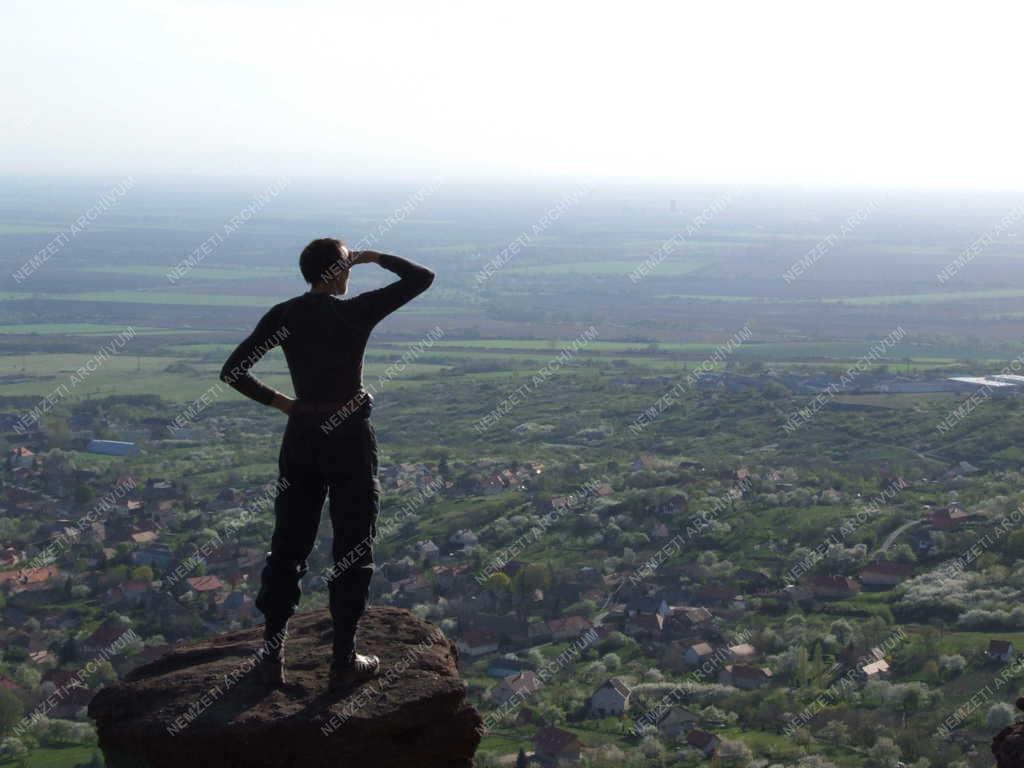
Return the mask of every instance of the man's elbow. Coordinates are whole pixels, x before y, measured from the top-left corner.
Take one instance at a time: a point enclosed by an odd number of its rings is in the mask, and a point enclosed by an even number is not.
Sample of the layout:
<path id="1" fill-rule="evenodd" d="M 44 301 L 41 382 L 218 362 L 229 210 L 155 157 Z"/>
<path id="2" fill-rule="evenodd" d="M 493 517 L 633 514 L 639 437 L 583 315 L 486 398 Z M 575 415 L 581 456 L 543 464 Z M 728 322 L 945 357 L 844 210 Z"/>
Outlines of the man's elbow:
<path id="1" fill-rule="evenodd" d="M 230 365 L 230 360 L 221 369 L 219 376 L 220 381 L 233 387 L 237 378 L 236 371 L 234 367 Z"/>
<path id="2" fill-rule="evenodd" d="M 421 291 L 427 290 L 432 284 L 436 276 L 436 273 L 428 268 L 424 268 L 424 273 L 422 279 L 422 284 Z"/>

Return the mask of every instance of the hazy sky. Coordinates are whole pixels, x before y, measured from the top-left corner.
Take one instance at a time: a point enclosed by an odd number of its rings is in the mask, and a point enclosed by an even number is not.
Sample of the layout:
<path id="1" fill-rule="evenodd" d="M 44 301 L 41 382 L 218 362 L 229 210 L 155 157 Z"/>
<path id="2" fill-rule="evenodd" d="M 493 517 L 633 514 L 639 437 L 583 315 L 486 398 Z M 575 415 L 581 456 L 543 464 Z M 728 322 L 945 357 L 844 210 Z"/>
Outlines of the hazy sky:
<path id="1" fill-rule="evenodd" d="M 1013 2 L 749 2 L 579 2 L 388 2 L 108 1 L 0 0 L 0 172 L 54 172 L 329 175 L 341 178 L 373 176 L 610 176 L 689 181 L 1023 187 L 1021 32 L 1024 8 Z"/>

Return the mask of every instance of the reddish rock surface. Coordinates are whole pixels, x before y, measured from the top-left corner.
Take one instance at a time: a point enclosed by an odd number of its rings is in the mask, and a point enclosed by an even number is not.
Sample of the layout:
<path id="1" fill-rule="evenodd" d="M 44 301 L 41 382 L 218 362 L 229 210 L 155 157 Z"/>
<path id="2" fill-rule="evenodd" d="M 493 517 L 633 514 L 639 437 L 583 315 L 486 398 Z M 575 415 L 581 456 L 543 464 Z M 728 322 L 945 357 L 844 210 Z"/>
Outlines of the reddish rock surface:
<path id="1" fill-rule="evenodd" d="M 359 624 L 358 649 L 382 657 L 382 677 L 332 695 L 326 689 L 330 653 L 331 623 L 326 611 L 301 614 L 293 618 L 286 653 L 287 685 L 281 690 L 265 690 L 252 670 L 262 627 L 224 635 L 180 648 L 136 670 L 124 681 L 100 690 L 89 706 L 109 768 L 246 768 L 295 766 L 345 768 L 470 768 L 483 731 L 480 713 L 465 703 L 466 686 L 456 671 L 457 649 L 437 628 L 401 608 L 371 607 Z"/>

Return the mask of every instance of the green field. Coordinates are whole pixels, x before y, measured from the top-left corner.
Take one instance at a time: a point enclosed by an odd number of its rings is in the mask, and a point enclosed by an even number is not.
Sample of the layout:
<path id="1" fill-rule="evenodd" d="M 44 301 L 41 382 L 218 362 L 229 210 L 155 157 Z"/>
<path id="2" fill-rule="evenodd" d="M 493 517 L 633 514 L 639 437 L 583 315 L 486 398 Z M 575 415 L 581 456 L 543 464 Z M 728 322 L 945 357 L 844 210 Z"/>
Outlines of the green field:
<path id="1" fill-rule="evenodd" d="M 856 395 L 838 395 L 832 401 L 839 404 L 858 405 L 890 409 L 914 409 L 918 407 L 924 402 L 951 400 L 957 397 L 952 393 L 908 393 L 904 394 L 878 394 Z"/>
<path id="2" fill-rule="evenodd" d="M 183 275 L 182 279 L 237 280 L 271 277 L 293 278 L 298 274 L 294 268 L 255 266 L 236 267 L 234 268 L 197 266 L 190 269 Z M 176 265 L 163 266 L 151 265 L 115 265 L 95 267 L 81 267 L 79 271 L 98 273 L 131 275 L 166 279 L 168 274 Z"/>
<path id="3" fill-rule="evenodd" d="M 643 265 L 644 259 L 631 259 L 629 260 L 602 260 L 582 262 L 575 262 L 511 267 L 506 270 L 510 273 L 518 273 L 530 275 L 596 275 L 600 276 L 619 275 L 628 275 Z M 705 265 L 705 261 L 690 259 L 665 259 L 650 270 L 662 275 L 680 276 L 688 274 Z"/>
<path id="4" fill-rule="evenodd" d="M 844 304 L 854 306 L 876 306 L 906 303 L 933 303 L 975 301 L 1006 298 L 1024 298 L 1024 289 L 990 289 L 983 290 L 873 295 L 869 296 L 849 296 L 818 299 L 756 296 L 731 294 L 658 294 L 653 298 L 733 303 L 742 302 L 792 304 L 823 303 L 828 304 Z"/>
<path id="5" fill-rule="evenodd" d="M 749 341 L 732 351 L 736 357 L 795 361 L 811 359 L 835 362 L 854 361 L 871 347 L 871 342 L 780 342 L 760 343 Z M 552 354 L 569 345 L 574 339 L 490 339 L 450 340 L 435 342 L 430 348 L 431 353 L 489 355 L 496 353 L 542 355 Z M 577 354 L 622 353 L 624 357 L 645 358 L 654 353 L 680 353 L 697 356 L 714 353 L 717 344 L 697 342 L 642 342 L 593 340 L 579 350 Z M 0 334 L 79 335 L 115 335 L 125 330 L 125 326 L 96 323 L 27 323 L 0 325 Z M 914 363 L 934 365 L 950 364 L 957 359 L 956 349 L 924 349 L 920 346 L 897 346 L 890 351 L 889 359 L 895 360 L 910 356 Z M 229 352 L 234 347 L 231 343 L 198 341 L 194 344 L 178 344 L 161 347 L 163 351 L 173 354 L 192 355 L 215 352 Z M 205 334 L 205 330 L 132 326 L 137 335 L 169 334 Z M 409 346 L 409 342 L 385 341 L 371 343 L 370 350 L 392 350 L 399 354 Z"/>
<path id="6" fill-rule="evenodd" d="M 858 306 L 867 306 L 906 303 L 933 303 L 1008 298 L 1019 298 L 1024 297 L 1024 289 L 992 289 L 986 290 L 899 294 L 852 297 L 846 297 L 831 299 L 823 299 L 827 303 L 840 303 Z"/>
<path id="7" fill-rule="evenodd" d="M 750 340 L 733 350 L 733 354 L 745 354 L 760 358 L 791 358 L 854 359 L 867 353 L 874 342 L 866 340 L 862 342 L 844 341 L 771 342 L 761 343 Z M 478 350 L 498 349 L 503 350 L 531 350 L 540 351 L 556 349 L 571 343 L 573 338 L 560 339 L 491 339 L 447 340 L 436 342 L 430 349 L 453 349 L 462 348 Z M 675 351 L 682 352 L 713 352 L 719 345 L 707 342 L 678 342 L 608 341 L 596 339 L 589 342 L 584 349 L 596 351 L 625 352 Z M 953 348 L 939 348 L 897 344 L 890 350 L 893 357 L 913 356 L 917 359 L 930 362 L 942 362 L 954 359 L 958 351 Z M 382 342 L 393 346 L 394 342 Z"/>
<path id="8" fill-rule="evenodd" d="M 219 293 L 206 294 L 184 291 L 115 290 L 111 291 L 79 292 L 60 293 L 52 292 L 0 292 L 0 301 L 10 301 L 30 299 L 37 299 L 63 301 L 76 301 L 206 306 L 268 307 L 285 300 L 288 296 L 259 296 L 227 295 Z"/>
<path id="9" fill-rule="evenodd" d="M 27 323 L 25 324 L 0 325 L 0 334 L 17 335 L 33 334 L 44 335 L 80 335 L 115 336 L 126 330 L 126 326 L 91 323 Z M 132 326 L 135 335 L 206 333 L 201 330 L 163 328 L 148 326 Z"/>
<path id="10" fill-rule="evenodd" d="M 229 295 L 221 293 L 199 293 L 191 291 L 114 290 L 109 291 L 58 293 L 54 292 L 0 292 L 0 303 L 30 300 L 42 300 L 57 301 L 67 304 L 73 302 L 126 303 L 184 306 L 251 307 L 265 309 L 287 300 L 298 294 L 298 290 L 274 296 Z M 446 316 L 471 314 L 477 311 L 469 307 L 436 306 L 412 306 L 403 309 L 403 315 L 441 315 Z"/>
<path id="11" fill-rule="evenodd" d="M 219 380 L 221 361 L 207 361 L 168 356 L 136 355 L 123 351 L 102 361 L 93 372 L 87 372 L 76 385 L 72 379 L 78 369 L 87 364 L 92 355 L 66 353 L 0 356 L 0 395 L 7 396 L 33 395 L 42 398 L 63 386 L 68 391 L 63 396 L 75 399 L 119 395 L 155 394 L 174 402 L 184 402 L 200 397 L 212 387 L 223 387 L 222 396 L 233 395 Z M 291 380 L 284 366 L 283 354 L 278 350 L 273 350 L 253 368 L 253 372 L 269 385 L 291 393 Z M 445 366 L 413 362 L 407 365 L 388 385 L 394 386 L 422 375 L 439 374 Z M 364 369 L 364 382 L 374 383 L 386 373 L 391 361 L 367 364 Z M 186 364 L 188 368 L 175 370 L 176 364 Z"/>

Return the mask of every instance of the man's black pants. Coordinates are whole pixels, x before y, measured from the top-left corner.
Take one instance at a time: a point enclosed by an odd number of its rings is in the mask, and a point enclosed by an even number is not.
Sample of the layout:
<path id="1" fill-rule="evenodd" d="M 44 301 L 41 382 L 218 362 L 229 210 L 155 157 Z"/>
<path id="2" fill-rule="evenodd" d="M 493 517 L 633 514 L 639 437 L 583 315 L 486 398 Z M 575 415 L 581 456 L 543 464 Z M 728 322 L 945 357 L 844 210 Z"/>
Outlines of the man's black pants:
<path id="1" fill-rule="evenodd" d="M 325 499 L 329 497 L 329 510 L 334 532 L 332 566 L 327 575 L 330 609 L 334 625 L 333 660 L 342 664 L 350 662 L 355 650 L 355 628 L 367 605 L 370 581 L 374 572 L 372 548 L 380 506 L 376 434 L 369 418 L 372 401 L 366 401 L 356 410 L 340 419 L 329 412 L 302 412 L 298 405 L 290 413 L 279 456 L 279 483 L 275 506 L 275 527 L 255 604 L 265 616 L 268 636 L 282 632 L 297 608 L 301 593 L 301 580 L 308 570 L 307 560 L 314 546 Z"/>

